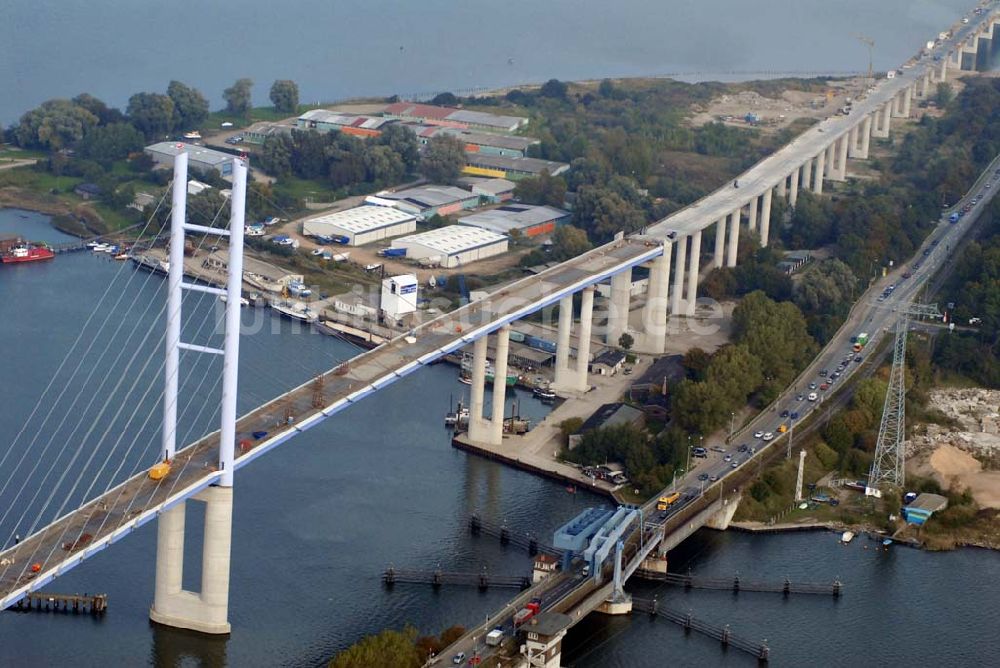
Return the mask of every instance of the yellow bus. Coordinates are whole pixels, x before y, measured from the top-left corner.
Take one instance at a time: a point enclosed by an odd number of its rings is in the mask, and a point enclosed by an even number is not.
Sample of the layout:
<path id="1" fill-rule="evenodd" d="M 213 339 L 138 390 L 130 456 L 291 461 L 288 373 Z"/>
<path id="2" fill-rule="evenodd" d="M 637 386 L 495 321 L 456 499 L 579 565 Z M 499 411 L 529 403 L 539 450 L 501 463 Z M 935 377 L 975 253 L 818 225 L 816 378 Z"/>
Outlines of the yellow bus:
<path id="1" fill-rule="evenodd" d="M 656 508 L 660 511 L 666 510 L 681 497 L 677 491 L 673 493 L 659 498 Z"/>

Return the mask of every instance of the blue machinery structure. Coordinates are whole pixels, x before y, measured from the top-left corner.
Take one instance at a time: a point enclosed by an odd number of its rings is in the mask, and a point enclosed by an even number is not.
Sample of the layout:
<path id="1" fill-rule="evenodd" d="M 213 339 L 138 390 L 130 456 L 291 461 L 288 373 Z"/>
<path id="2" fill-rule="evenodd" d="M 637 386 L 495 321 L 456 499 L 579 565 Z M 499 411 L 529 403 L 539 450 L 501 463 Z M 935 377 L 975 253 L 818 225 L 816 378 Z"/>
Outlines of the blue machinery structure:
<path id="1" fill-rule="evenodd" d="M 603 568 L 612 551 L 615 550 L 614 584 L 615 597 L 619 598 L 623 591 L 622 555 L 624 547 L 624 539 L 628 534 L 634 523 L 642 526 L 642 512 L 640 508 L 628 506 L 621 506 L 615 511 L 589 507 L 555 531 L 553 541 L 554 546 L 564 551 L 563 569 L 567 570 L 575 554 L 581 556 L 589 568 L 590 575 L 597 584 L 601 584 Z"/>

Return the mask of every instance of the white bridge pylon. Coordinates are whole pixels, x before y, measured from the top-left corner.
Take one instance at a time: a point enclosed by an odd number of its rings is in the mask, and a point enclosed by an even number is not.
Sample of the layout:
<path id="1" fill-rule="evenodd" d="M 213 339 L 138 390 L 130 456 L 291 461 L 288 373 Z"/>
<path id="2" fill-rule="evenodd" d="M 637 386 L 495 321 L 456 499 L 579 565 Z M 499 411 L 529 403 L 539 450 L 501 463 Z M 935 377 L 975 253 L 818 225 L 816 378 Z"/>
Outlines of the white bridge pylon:
<path id="1" fill-rule="evenodd" d="M 179 358 L 181 349 L 224 356 L 223 368 L 219 454 L 219 479 L 192 498 L 205 504 L 201 591 L 193 592 L 182 589 L 184 556 L 186 499 L 159 513 L 154 601 L 150 611 L 150 620 L 161 624 L 213 634 L 229 634 L 228 613 L 232 520 L 234 456 L 236 425 L 240 314 L 247 167 L 242 160 L 234 159 L 230 222 L 228 229 L 189 224 L 186 220 L 188 154 L 180 153 L 175 157 L 168 276 L 168 295 L 162 445 L 164 463 L 168 468 L 176 453 Z M 181 342 L 182 304 L 184 289 L 226 297 L 224 345 L 221 349 Z M 225 289 L 184 282 L 184 245 L 186 232 L 229 237 L 227 285 Z"/>

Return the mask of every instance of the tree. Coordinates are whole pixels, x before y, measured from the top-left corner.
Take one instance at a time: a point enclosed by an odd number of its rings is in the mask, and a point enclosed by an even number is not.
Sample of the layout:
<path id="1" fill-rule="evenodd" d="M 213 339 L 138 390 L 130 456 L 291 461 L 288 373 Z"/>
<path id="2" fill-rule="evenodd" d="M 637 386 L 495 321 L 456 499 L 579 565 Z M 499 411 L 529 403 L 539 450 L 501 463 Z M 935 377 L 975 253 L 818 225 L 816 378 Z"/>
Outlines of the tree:
<path id="1" fill-rule="evenodd" d="M 269 174 L 280 177 L 292 174 L 292 156 L 294 148 L 294 141 L 291 136 L 280 134 L 267 137 L 262 146 L 259 157 L 260 167 Z"/>
<path id="2" fill-rule="evenodd" d="M 443 92 L 438 94 L 431 100 L 431 104 L 443 106 L 455 106 L 459 103 L 459 99 L 451 92 Z"/>
<path id="3" fill-rule="evenodd" d="M 559 99 L 565 99 L 568 91 L 568 87 L 567 84 L 556 79 L 550 79 L 540 88 L 539 92 L 540 96 Z"/>
<path id="4" fill-rule="evenodd" d="M 329 664 L 329 668 L 369 668 L 373 666 L 391 666 L 395 668 L 419 668 L 424 661 L 415 643 L 417 634 L 415 629 L 408 627 L 402 631 L 388 629 L 374 635 L 369 635 L 345 650 L 337 654 Z"/>
<path id="5" fill-rule="evenodd" d="M 173 100 L 166 95 L 142 92 L 132 95 L 129 100 L 126 112 L 130 122 L 149 139 L 161 138 L 172 130 L 173 126 L 175 106 Z"/>
<path id="6" fill-rule="evenodd" d="M 954 93 L 952 85 L 947 82 L 941 82 L 937 84 L 934 99 L 936 105 L 943 108 L 949 104 L 954 97 Z"/>
<path id="7" fill-rule="evenodd" d="M 552 236 L 552 244 L 550 252 L 550 258 L 557 261 L 564 261 L 581 255 L 592 248 L 585 232 L 571 225 L 563 225 L 558 227 Z"/>
<path id="8" fill-rule="evenodd" d="M 141 151 L 145 143 L 143 134 L 132 125 L 127 123 L 116 123 L 105 126 L 99 126 L 90 131 L 78 144 L 77 151 L 80 157 L 104 164 L 127 157 L 131 153 Z"/>
<path id="9" fill-rule="evenodd" d="M 388 124 L 376 141 L 380 144 L 387 146 L 400 156 L 403 161 L 407 174 L 416 171 L 420 163 L 419 144 L 415 133 L 403 125 L 397 124 Z"/>
<path id="10" fill-rule="evenodd" d="M 101 100 L 87 93 L 83 93 L 71 99 L 73 103 L 85 109 L 98 118 L 99 125 L 106 125 L 125 121 L 124 115 L 116 108 L 109 107 Z"/>
<path id="11" fill-rule="evenodd" d="M 181 82 L 174 80 L 168 84 L 167 94 L 174 103 L 174 127 L 181 129 L 195 129 L 201 126 L 207 117 L 209 110 L 209 103 L 200 91 Z"/>
<path id="12" fill-rule="evenodd" d="M 432 182 L 447 184 L 453 183 L 457 180 L 466 161 L 466 157 L 463 143 L 455 137 L 448 135 L 439 135 L 433 137 L 428 143 L 421 162 L 421 170 L 424 176 Z"/>
<path id="13" fill-rule="evenodd" d="M 587 232 L 588 236 L 598 241 L 608 241 L 619 231 L 623 231 L 627 234 L 638 231 L 646 224 L 645 212 L 628 201 L 619 194 L 605 187 L 595 186 L 584 186 L 579 189 L 573 212 L 573 223 Z"/>
<path id="14" fill-rule="evenodd" d="M 406 167 L 400 155 L 387 146 L 382 145 L 367 146 L 363 154 L 363 159 L 367 174 L 367 180 L 374 183 L 390 184 L 399 182 L 406 173 Z"/>
<path id="15" fill-rule="evenodd" d="M 626 352 L 630 350 L 634 344 L 634 338 L 629 333 L 625 332 L 619 338 L 618 343 L 619 347 L 626 351 Z"/>
<path id="16" fill-rule="evenodd" d="M 223 92 L 223 97 L 226 102 L 226 111 L 232 114 L 243 116 L 247 114 L 251 108 L 252 102 L 252 91 L 253 83 L 252 79 L 246 78 L 240 78 L 230 87 L 226 88 Z"/>
<path id="17" fill-rule="evenodd" d="M 34 146 L 56 150 L 70 146 L 82 139 L 99 121 L 98 117 L 83 107 L 65 99 L 53 99 L 45 102 L 37 108 L 24 114 L 13 132 L 18 145 L 26 147 Z"/>
<path id="18" fill-rule="evenodd" d="M 297 84 L 291 80 L 276 80 L 272 85 L 269 95 L 271 101 L 274 106 L 275 110 L 292 114 L 296 113 L 299 105 L 299 92 Z"/>
<path id="19" fill-rule="evenodd" d="M 558 207 L 564 207 L 565 203 L 567 186 L 565 180 L 561 177 L 553 177 L 547 170 L 543 170 L 539 176 L 521 179 L 515 186 L 515 196 L 525 203 Z"/>

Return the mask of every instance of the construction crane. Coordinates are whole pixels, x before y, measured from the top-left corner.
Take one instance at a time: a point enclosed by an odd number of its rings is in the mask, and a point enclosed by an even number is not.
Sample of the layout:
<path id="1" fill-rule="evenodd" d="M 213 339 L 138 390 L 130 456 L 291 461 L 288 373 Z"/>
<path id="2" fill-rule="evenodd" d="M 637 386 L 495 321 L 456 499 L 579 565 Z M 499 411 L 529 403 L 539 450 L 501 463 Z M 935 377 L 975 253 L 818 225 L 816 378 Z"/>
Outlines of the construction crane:
<path id="1" fill-rule="evenodd" d="M 935 304 L 918 304 L 909 302 L 897 307 L 887 307 L 900 314 L 896 323 L 893 359 L 875 453 L 866 489 L 866 495 L 881 497 L 880 487 L 887 486 L 903 487 L 905 480 L 905 367 L 907 334 L 911 317 L 927 317 L 940 319 L 942 315 Z M 888 308 L 878 304 L 878 308 Z"/>
<path id="2" fill-rule="evenodd" d="M 869 58 L 868 63 L 868 71 L 867 78 L 869 82 L 874 82 L 873 63 L 873 50 L 875 46 L 875 40 L 862 34 L 855 34 L 856 39 L 867 45 Z"/>

